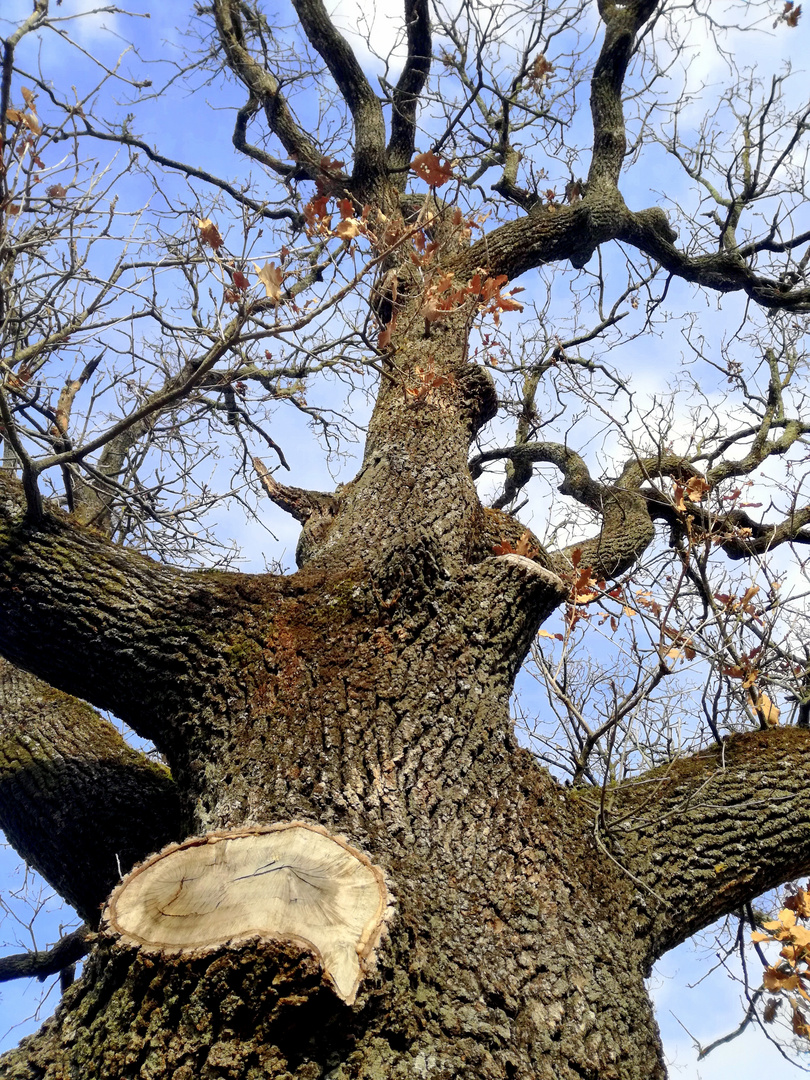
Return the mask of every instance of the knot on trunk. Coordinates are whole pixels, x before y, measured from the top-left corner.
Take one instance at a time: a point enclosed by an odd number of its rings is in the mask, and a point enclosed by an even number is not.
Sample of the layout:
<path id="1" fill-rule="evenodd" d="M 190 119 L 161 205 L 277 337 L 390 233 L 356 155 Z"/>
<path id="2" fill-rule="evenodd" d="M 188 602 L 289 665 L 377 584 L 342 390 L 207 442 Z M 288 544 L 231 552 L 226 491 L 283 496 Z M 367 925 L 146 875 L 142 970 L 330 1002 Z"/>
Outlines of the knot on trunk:
<path id="1" fill-rule="evenodd" d="M 471 441 L 485 424 L 494 418 L 498 409 L 498 398 L 492 377 L 484 368 L 476 364 L 467 364 L 461 370 L 456 379 L 463 396 L 463 417 L 468 422 L 470 430 L 469 434 Z"/>

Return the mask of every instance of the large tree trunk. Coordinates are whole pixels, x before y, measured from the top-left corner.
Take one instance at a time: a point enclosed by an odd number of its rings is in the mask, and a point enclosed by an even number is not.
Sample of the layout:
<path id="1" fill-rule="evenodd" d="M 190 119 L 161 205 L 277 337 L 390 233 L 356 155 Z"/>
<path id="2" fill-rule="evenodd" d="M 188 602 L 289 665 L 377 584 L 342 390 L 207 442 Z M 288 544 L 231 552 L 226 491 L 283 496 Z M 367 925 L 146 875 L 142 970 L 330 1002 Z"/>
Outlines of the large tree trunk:
<path id="1" fill-rule="evenodd" d="M 385 220 L 371 307 L 392 338 L 377 355 L 382 375 L 361 470 L 334 495 L 283 487 L 264 477 L 270 498 L 302 522 L 298 572 L 290 576 L 181 571 L 153 562 L 108 542 L 112 498 L 78 486 L 72 520 L 38 498 L 34 469 L 23 468 L 25 487 L 0 470 L 0 819 L 15 844 L 99 932 L 83 976 L 40 1032 L 0 1060 L 0 1078 L 19 1080 L 224 1080 L 291 1079 L 655 1080 L 666 1073 L 644 978 L 660 953 L 754 894 L 810 868 L 810 732 L 759 732 L 606 791 L 563 788 L 516 742 L 508 707 L 514 679 L 540 623 L 571 594 L 573 549 L 549 553 L 511 517 L 482 508 L 468 465 L 469 446 L 498 405 L 490 378 L 468 359 L 469 330 L 487 279 L 491 285 L 556 259 L 581 267 L 610 239 L 624 240 L 681 277 L 786 309 L 808 305 L 806 292 L 762 277 L 737 253 L 685 254 L 661 210 L 630 211 L 617 187 L 626 152 L 621 86 L 639 35 L 658 7 L 654 0 L 598 4 L 606 32 L 592 75 L 593 154 L 586 184 L 571 205 L 539 205 L 466 244 L 452 207 L 404 193 L 415 144 L 417 107 L 432 51 L 427 3 L 407 1 L 408 60 L 393 95 L 388 146 L 383 105 L 319 0 L 292 0 L 304 34 L 330 72 L 355 125 L 353 172 L 328 159 L 296 123 L 277 78 L 250 54 L 239 0 L 211 4 L 222 57 L 250 95 L 233 135 L 237 146 L 273 167 L 273 159 L 245 142 L 244 123 L 260 109 L 294 166 L 278 168 Z M 342 991 L 302 920 L 294 936 L 241 911 L 216 939 L 187 947 L 123 932 L 104 904 L 118 874 L 166 843 L 200 842 L 164 851 L 165 868 L 176 866 L 179 851 L 214 849 L 227 837 L 264 836 L 294 822 L 337 841 L 386 886 L 385 927 L 358 951 L 360 986 Z M 579 567 L 608 578 L 632 566 L 653 538 L 653 516 L 673 518 L 672 502 L 647 485 L 684 467 L 667 454 L 631 461 L 615 484 L 597 482 L 568 445 L 523 443 L 511 460 L 554 462 L 565 476 L 562 489 L 601 516 L 600 534 L 577 546 Z M 262 318 L 270 304 L 241 297 L 239 317 L 141 409 L 137 423 L 113 425 L 96 474 L 113 478 L 150 419 L 240 344 L 244 318 Z M 195 921 L 229 899 L 221 877 L 205 912 L 183 903 L 196 878 L 165 870 L 169 902 L 150 900 L 149 918 Z M 136 754 L 87 703 L 114 712 L 163 753 L 171 773 Z M 430 305 L 451 281 L 461 288 L 442 317 Z M 114 904 L 145 871 L 135 870 L 114 892 Z M 777 534 L 738 544 L 748 554 Z M 779 543 L 801 527 L 793 517 Z"/>
<path id="2" fill-rule="evenodd" d="M 83 977 L 43 1029 L 0 1062 L 1 1077 L 339 1078 L 426 1077 L 647 1079 L 664 1075 L 659 1041 L 643 979 L 656 955 L 690 932 L 733 904 L 753 875 L 762 888 L 785 873 L 767 840 L 788 819 L 797 838 L 791 865 L 807 865 L 809 838 L 796 829 L 805 816 L 800 769 L 775 805 L 779 820 L 763 833 L 756 813 L 740 815 L 740 775 L 779 776 L 779 759 L 741 739 L 736 773 L 730 753 L 661 774 L 651 806 L 647 786 L 618 791 L 607 802 L 561 788 L 515 741 L 507 707 L 513 679 L 536 628 L 568 591 L 547 555 L 491 554 L 496 540 L 521 532 L 515 521 L 482 510 L 465 463 L 469 442 L 491 412 L 492 389 L 482 373 L 467 363 L 460 320 L 428 334 L 411 319 L 379 397 L 362 469 L 355 481 L 333 497 L 279 488 L 275 494 L 305 521 L 302 570 L 290 577 L 174 572 L 116 548 L 52 510 L 43 524 L 25 516 L 20 486 L 5 478 L 0 527 L 0 612 L 4 654 L 69 692 L 114 709 L 167 755 L 177 795 L 156 774 L 150 781 L 173 815 L 165 839 L 299 820 L 314 823 L 358 849 L 384 874 L 393 910 L 353 1005 L 340 999 L 307 942 L 256 938 L 215 943 L 202 953 L 140 948 L 103 930 Z M 711 883 L 679 874 L 695 861 L 695 839 L 722 819 L 747 859 L 749 878 L 710 849 Z M 26 832 L 25 793 L 36 803 L 42 783 L 14 786 L 19 847 L 41 848 Z M 111 885 L 100 869 L 60 867 L 62 893 L 71 893 L 70 876 L 95 879 L 82 896 L 102 895 Z M 617 499 L 620 533 L 644 549 L 650 526 L 634 525 L 633 503 Z M 73 733 L 50 727 L 50 757 L 71 739 L 74 757 L 93 757 Z M 119 814 L 120 832 L 138 818 L 135 795 Z M 72 847 L 94 824 L 75 814 Z M 702 795 L 709 777 L 715 786 L 710 823 Z M 20 754 L 5 753 L 6 774 L 20 768 Z M 5 712 L 14 714 L 15 695 L 6 693 Z M 25 773 L 42 775 L 35 759 Z"/>
<path id="3" fill-rule="evenodd" d="M 303 817 L 347 837 L 383 869 L 395 906 L 392 921 L 355 1005 L 348 1007 L 326 986 L 312 957 L 298 947 L 246 945 L 191 959 L 148 956 L 103 940 L 82 979 L 41 1034 L 4 1059 L 0 1075 L 11 1077 L 369 1077 L 650 1077 L 663 1075 L 658 1040 L 644 986 L 645 946 L 627 923 L 633 882 L 598 851 L 576 807 L 512 740 L 506 706 L 511 667 L 498 649 L 493 607 L 519 618 L 509 576 L 530 571 L 498 559 L 482 591 L 480 578 L 424 585 L 425 550 L 401 551 L 401 582 L 424 589 L 424 600 L 402 611 L 359 570 L 339 576 L 311 570 L 280 584 L 268 610 L 246 599 L 217 656 L 224 671 L 215 697 L 201 685 L 174 724 L 189 738 L 171 762 L 182 791 L 193 804 L 197 831 Z"/>
<path id="4" fill-rule="evenodd" d="M 385 875 L 394 910 L 355 1004 L 348 1007 L 330 988 L 311 953 L 299 945 L 252 942 L 191 957 L 154 955 L 104 936 L 55 1018 L 0 1065 L 0 1076 L 199 1077 L 317 1076 L 644 1077 L 662 1075 L 660 1048 L 644 986 L 645 948 L 624 925 L 633 882 L 596 848 L 578 808 L 515 742 L 507 707 L 514 677 L 536 627 L 567 593 L 546 556 L 491 555 L 493 545 L 514 522 L 483 512 L 466 466 L 469 442 L 493 409 L 488 378 L 466 362 L 466 328 L 460 316 L 426 334 L 416 317 L 398 342 L 397 366 L 380 393 L 361 473 L 320 515 L 308 515 L 305 567 L 290 578 L 170 573 L 107 546 L 55 515 L 44 529 L 12 512 L 4 516 L 4 579 L 25 575 L 26 597 L 4 588 L 5 651 L 27 667 L 46 655 L 51 680 L 115 709 L 165 752 L 192 834 L 297 819 L 318 823 L 362 850 Z M 48 643 L 30 632 L 37 607 L 48 607 L 55 636 Z M 92 646 L 93 660 L 77 669 L 74 651 Z"/>

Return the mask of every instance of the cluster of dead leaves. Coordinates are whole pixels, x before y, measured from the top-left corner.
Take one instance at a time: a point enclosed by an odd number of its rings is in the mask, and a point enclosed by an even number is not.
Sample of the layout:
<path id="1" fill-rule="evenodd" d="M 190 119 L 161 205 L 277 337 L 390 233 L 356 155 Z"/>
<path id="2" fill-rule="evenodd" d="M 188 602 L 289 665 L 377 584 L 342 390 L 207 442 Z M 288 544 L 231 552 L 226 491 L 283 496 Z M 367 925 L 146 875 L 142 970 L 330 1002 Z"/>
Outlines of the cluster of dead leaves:
<path id="1" fill-rule="evenodd" d="M 709 485 L 703 477 L 695 475 L 691 477 L 686 483 L 676 482 L 673 497 L 673 501 L 676 509 L 682 513 L 689 509 L 687 502 L 694 504 L 704 500 L 709 490 Z"/>
<path id="2" fill-rule="evenodd" d="M 664 609 L 654 598 L 650 590 L 638 589 L 633 597 L 628 597 L 623 586 L 619 583 L 608 589 L 604 580 L 595 578 L 591 566 L 582 566 L 582 552 L 577 548 L 571 555 L 574 570 L 565 615 L 566 635 L 540 629 L 538 636 L 563 641 L 580 620 L 596 621 L 600 625 L 608 623 L 611 631 L 615 633 L 619 627 L 622 617 L 636 618 L 642 609 L 650 614 L 659 624 L 663 643 L 660 656 L 664 659 L 693 661 L 697 654 L 692 637 L 684 630 L 675 629 L 663 621 Z M 607 611 L 589 612 L 584 609 L 596 600 L 609 600 L 621 605 L 621 611 Z"/>
<path id="3" fill-rule="evenodd" d="M 386 215 L 367 204 L 357 213 L 355 206 L 350 198 L 333 199 L 326 193 L 316 194 L 304 207 L 305 230 L 308 237 L 323 240 L 334 238 L 348 243 L 359 237 L 366 237 L 371 245 L 378 250 L 393 246 L 401 238 L 402 229 L 390 222 Z M 332 225 L 336 209 L 339 215 L 338 224 Z"/>
<path id="4" fill-rule="evenodd" d="M 507 275 L 486 276 L 480 271 L 466 284 L 458 284 L 452 271 L 445 271 L 431 278 L 425 288 L 420 313 L 427 325 L 439 321 L 468 301 L 472 301 L 483 316 L 491 315 L 498 326 L 503 311 L 523 311 L 523 304 L 514 299 L 514 294 L 523 290 L 519 286 L 508 293 L 502 291 L 508 280 Z M 395 313 L 378 336 L 378 347 L 381 351 L 390 345 L 396 325 Z M 396 285 L 394 281 L 392 300 L 396 301 Z"/>
<path id="5" fill-rule="evenodd" d="M 331 223 L 332 213 L 330 209 L 331 198 L 326 194 L 318 194 L 306 203 L 303 210 L 306 226 L 307 235 L 311 238 L 316 237 L 328 237 L 332 235 Z"/>
<path id="6" fill-rule="evenodd" d="M 773 24 L 774 29 L 782 22 L 793 28 L 796 28 L 802 11 L 802 4 L 795 5 L 794 0 L 785 0 L 783 11 L 777 17 Z"/>
<path id="7" fill-rule="evenodd" d="M 779 913 L 777 919 L 762 922 L 764 932 L 754 931 L 750 939 L 755 943 L 781 943 L 780 962 L 766 967 L 763 976 L 763 987 L 770 992 L 786 992 L 793 1011 L 792 1028 L 797 1036 L 810 1038 L 810 1010 L 801 1008 L 798 1000 L 789 995 L 796 994 L 810 1004 L 810 997 L 805 988 L 810 978 L 810 930 L 798 920 L 810 920 L 810 893 L 800 887 L 797 892 L 786 900 L 785 907 Z M 766 1006 L 763 1017 L 766 1022 L 771 1023 L 776 1015 L 779 999 L 771 999 Z"/>
<path id="8" fill-rule="evenodd" d="M 413 264 L 424 270 L 428 269 L 435 254 L 441 250 L 440 241 L 432 236 L 437 224 L 437 218 L 429 212 L 420 217 L 420 226 L 412 236 L 412 247 L 410 258 Z M 460 207 L 455 207 L 451 219 L 453 240 L 465 243 L 469 240 L 474 229 L 483 230 L 483 226 L 491 211 L 469 214 L 466 218 Z M 445 243 L 451 237 L 445 236 Z"/>
<path id="9" fill-rule="evenodd" d="M 731 541 L 741 541 L 751 536 L 752 529 L 720 519 L 708 527 L 708 531 L 696 533 L 694 529 L 694 516 L 688 512 L 705 499 L 711 488 L 703 477 L 697 475 L 690 478 L 685 484 L 679 481 L 675 485 L 672 498 L 675 509 L 686 515 L 686 534 L 693 540 L 708 538 L 716 546 Z M 722 497 L 724 501 L 730 502 L 733 507 L 759 507 L 762 503 L 750 502 L 736 502 L 742 492 L 739 488 L 728 495 Z"/>
<path id="10" fill-rule="evenodd" d="M 766 726 L 771 727 L 779 724 L 780 710 L 767 695 L 757 686 L 763 677 L 756 661 L 764 646 L 758 645 L 742 655 L 738 663 L 728 664 L 721 667 L 721 673 L 729 678 L 741 680 L 741 686 L 753 711 Z M 751 584 L 740 597 L 732 594 L 715 593 L 712 598 L 728 611 L 744 614 L 760 623 L 763 621 L 758 610 L 752 603 L 753 598 L 760 592 L 759 586 Z"/>
<path id="11" fill-rule="evenodd" d="M 524 530 L 514 546 L 510 541 L 502 539 L 492 547 L 493 554 L 497 556 L 510 554 L 514 554 L 533 559 L 539 554 L 539 549 L 532 543 L 532 535 L 529 530 Z"/>
<path id="12" fill-rule="evenodd" d="M 25 108 L 21 109 L 11 106 L 6 109 L 6 119 L 17 127 L 26 129 L 35 136 L 42 133 L 42 124 L 36 112 L 35 95 L 26 87 L 21 87 L 21 93 L 25 103 Z"/>
<path id="13" fill-rule="evenodd" d="M 42 123 L 36 112 L 36 96 L 28 87 L 19 88 L 25 104 L 21 109 L 10 105 L 6 110 L 5 119 L 16 128 L 14 137 L 8 144 L 18 159 L 22 160 L 28 152 L 30 159 L 37 170 L 45 169 L 45 163 L 39 155 L 36 148 L 37 140 L 43 130 Z M 62 201 L 67 194 L 67 190 L 60 182 L 49 186 L 46 190 L 46 197 L 55 201 Z M 13 197 L 9 197 L 0 204 L 0 211 L 15 216 L 22 212 L 22 204 L 14 202 Z M 4 174 L 9 170 L 6 161 L 0 161 L 0 173 Z M 6 144 L 0 132 L 0 151 Z M 41 177 L 34 175 L 32 183 L 41 183 Z"/>
<path id="14" fill-rule="evenodd" d="M 742 482 L 740 486 L 735 488 L 730 492 L 721 496 L 721 501 L 729 504 L 730 508 L 740 509 L 745 508 L 761 508 L 763 502 L 739 501 L 744 494 L 743 489 L 753 487 L 754 481 L 750 479 Z"/>
<path id="15" fill-rule="evenodd" d="M 426 289 L 421 313 L 427 323 L 431 323 L 445 317 L 453 310 L 470 298 L 476 302 L 479 311 L 485 315 L 492 314 L 497 326 L 502 311 L 523 311 L 523 304 L 514 299 L 514 293 L 523 291 L 517 287 L 507 294 L 502 294 L 502 289 L 508 282 L 508 277 L 503 274 L 490 277 L 479 271 L 465 284 L 457 284 L 453 271 L 447 271 L 432 279 Z"/>
<path id="16" fill-rule="evenodd" d="M 752 584 L 745 591 L 741 597 L 735 595 L 718 592 L 713 594 L 713 599 L 729 611 L 741 612 L 761 622 L 758 610 L 751 602 L 760 590 L 756 584 Z"/>

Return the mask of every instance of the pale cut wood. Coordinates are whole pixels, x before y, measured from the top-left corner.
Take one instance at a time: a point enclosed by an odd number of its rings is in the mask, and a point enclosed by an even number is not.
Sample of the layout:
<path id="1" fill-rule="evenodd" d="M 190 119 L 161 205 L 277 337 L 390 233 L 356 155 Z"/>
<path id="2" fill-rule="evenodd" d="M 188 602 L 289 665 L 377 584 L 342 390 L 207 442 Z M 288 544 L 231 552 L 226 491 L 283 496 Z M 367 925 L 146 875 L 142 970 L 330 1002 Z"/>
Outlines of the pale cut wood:
<path id="1" fill-rule="evenodd" d="M 250 830 L 214 833 L 167 847 L 132 871 L 113 892 L 104 915 L 104 928 L 126 944 L 168 955 L 190 955 L 254 939 L 296 941 L 318 956 L 338 995 L 348 1004 L 352 1004 L 384 924 L 387 896 L 383 873 L 361 853 L 321 827 L 303 822 L 288 822 Z"/>

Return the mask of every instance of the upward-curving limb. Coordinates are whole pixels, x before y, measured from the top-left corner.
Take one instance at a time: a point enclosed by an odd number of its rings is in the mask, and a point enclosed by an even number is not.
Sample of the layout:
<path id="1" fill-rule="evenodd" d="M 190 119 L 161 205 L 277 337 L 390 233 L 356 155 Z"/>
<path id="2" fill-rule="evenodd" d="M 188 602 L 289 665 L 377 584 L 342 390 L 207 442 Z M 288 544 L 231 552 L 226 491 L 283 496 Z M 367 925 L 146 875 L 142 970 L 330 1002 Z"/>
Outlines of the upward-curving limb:
<path id="1" fill-rule="evenodd" d="M 428 0 L 405 0 L 405 17 L 407 41 L 407 58 L 392 94 L 392 109 L 388 147 L 388 166 L 393 182 L 400 190 L 404 190 L 408 177 L 408 169 L 414 153 L 420 97 L 430 72 L 432 44 Z"/>

